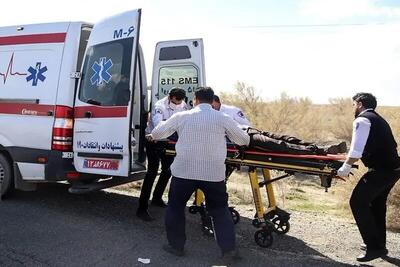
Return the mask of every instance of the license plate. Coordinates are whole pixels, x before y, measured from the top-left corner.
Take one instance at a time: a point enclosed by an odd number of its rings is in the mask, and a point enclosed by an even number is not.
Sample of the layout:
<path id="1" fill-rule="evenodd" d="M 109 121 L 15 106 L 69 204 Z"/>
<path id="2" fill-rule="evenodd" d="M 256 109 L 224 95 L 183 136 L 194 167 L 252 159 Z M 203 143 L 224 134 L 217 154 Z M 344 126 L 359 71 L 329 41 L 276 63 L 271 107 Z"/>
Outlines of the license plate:
<path id="1" fill-rule="evenodd" d="M 85 168 L 98 169 L 117 170 L 118 170 L 119 164 L 119 162 L 115 160 L 105 160 L 89 159 L 85 159 L 84 162 L 83 167 Z"/>

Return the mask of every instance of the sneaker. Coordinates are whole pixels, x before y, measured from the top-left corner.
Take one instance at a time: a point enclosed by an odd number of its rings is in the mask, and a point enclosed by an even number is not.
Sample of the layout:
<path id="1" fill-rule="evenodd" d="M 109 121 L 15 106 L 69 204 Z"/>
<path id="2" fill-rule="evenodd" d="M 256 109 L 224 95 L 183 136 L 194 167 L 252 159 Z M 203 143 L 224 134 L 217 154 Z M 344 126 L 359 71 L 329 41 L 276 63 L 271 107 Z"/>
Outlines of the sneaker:
<path id="1" fill-rule="evenodd" d="M 158 199 L 153 199 L 151 203 L 152 206 L 156 206 L 159 207 L 164 208 L 168 206 L 162 199 L 156 200 Z"/>
<path id="2" fill-rule="evenodd" d="M 163 250 L 173 255 L 180 257 L 184 256 L 184 250 L 182 250 L 175 248 L 168 244 L 162 246 Z"/>
<path id="3" fill-rule="evenodd" d="M 136 216 L 146 222 L 149 222 L 154 220 L 154 219 L 150 214 L 147 209 L 145 210 L 138 209 L 136 213 Z"/>
<path id="4" fill-rule="evenodd" d="M 380 249 L 366 249 L 366 251 L 355 259 L 360 262 L 367 262 L 387 255 L 388 254 L 388 250 L 386 248 L 382 248 Z"/>

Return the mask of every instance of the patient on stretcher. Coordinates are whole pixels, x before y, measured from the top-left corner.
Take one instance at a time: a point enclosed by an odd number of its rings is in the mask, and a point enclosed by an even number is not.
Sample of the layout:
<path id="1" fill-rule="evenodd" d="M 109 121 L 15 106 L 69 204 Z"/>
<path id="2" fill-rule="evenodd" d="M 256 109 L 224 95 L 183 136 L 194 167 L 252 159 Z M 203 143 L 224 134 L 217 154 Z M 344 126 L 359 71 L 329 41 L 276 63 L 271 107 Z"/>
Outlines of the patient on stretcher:
<path id="1" fill-rule="evenodd" d="M 279 135 L 268 132 L 261 131 L 253 128 L 248 128 L 247 131 L 250 136 L 250 141 L 249 148 L 252 148 L 270 152 L 276 152 L 294 154 L 324 155 L 331 154 L 336 154 L 345 153 L 347 149 L 345 141 L 338 144 L 328 145 L 318 145 L 314 143 L 301 140 L 295 137 L 284 135 Z"/>

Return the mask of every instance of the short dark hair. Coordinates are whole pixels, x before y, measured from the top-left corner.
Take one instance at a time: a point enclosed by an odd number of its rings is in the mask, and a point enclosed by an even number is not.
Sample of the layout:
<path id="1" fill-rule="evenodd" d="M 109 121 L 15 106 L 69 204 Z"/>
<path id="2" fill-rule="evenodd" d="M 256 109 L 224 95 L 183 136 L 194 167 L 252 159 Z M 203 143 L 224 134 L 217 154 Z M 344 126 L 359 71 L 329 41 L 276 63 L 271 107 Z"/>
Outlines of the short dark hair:
<path id="1" fill-rule="evenodd" d="M 364 108 L 370 108 L 375 109 L 377 105 L 377 101 L 375 96 L 369 93 L 359 92 L 361 93 L 358 93 L 352 97 L 352 100 L 357 102 L 361 102 Z"/>
<path id="2" fill-rule="evenodd" d="M 212 88 L 210 87 L 198 87 L 195 92 L 195 96 L 198 101 L 202 103 L 207 103 L 211 104 L 213 102 L 214 92 Z"/>
<path id="3" fill-rule="evenodd" d="M 220 100 L 219 96 L 214 94 L 213 100 L 218 103 L 221 103 Z"/>
<path id="4" fill-rule="evenodd" d="M 169 97 L 174 97 L 178 100 L 182 100 L 185 99 L 186 95 L 186 93 L 184 89 L 177 87 L 173 87 L 169 92 Z"/>

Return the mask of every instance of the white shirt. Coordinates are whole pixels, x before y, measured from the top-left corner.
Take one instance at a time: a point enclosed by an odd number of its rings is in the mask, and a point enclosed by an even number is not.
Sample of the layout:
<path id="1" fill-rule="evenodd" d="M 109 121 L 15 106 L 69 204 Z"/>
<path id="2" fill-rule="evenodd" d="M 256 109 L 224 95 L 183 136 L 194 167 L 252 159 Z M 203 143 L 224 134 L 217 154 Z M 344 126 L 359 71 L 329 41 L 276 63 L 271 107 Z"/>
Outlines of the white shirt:
<path id="1" fill-rule="evenodd" d="M 251 124 L 247 119 L 241 110 L 242 109 L 236 108 L 238 107 L 222 104 L 221 103 L 220 110 L 218 110 L 228 115 L 238 123 L 241 127 L 242 128 L 247 128 L 251 126 Z"/>
<path id="2" fill-rule="evenodd" d="M 225 161 L 227 153 L 227 148 L 225 136 L 227 135 L 231 141 L 239 145 L 248 145 L 250 140 L 249 136 L 245 131 L 241 130 L 236 122 L 226 114 L 213 109 L 210 104 L 201 103 L 191 110 L 177 113 L 168 120 L 159 124 L 151 133 L 152 137 L 157 140 L 166 138 L 176 131 L 179 137 L 175 147 L 176 152 L 176 156 L 171 166 L 171 171 L 173 176 L 186 179 L 219 182 L 225 180 Z"/>
<path id="3" fill-rule="evenodd" d="M 352 141 L 350 147 L 349 154 L 348 152 L 348 157 L 357 159 L 361 158 L 368 138 L 371 126 L 371 124 L 370 120 L 364 117 L 359 117 L 359 116 L 354 120 L 353 124 Z M 372 109 L 367 109 L 358 114 L 360 115 Z"/>
<path id="4" fill-rule="evenodd" d="M 187 107 L 185 102 L 183 100 L 181 104 L 176 106 L 177 107 L 172 108 L 170 104 L 170 99 L 169 101 L 168 96 L 167 96 L 155 102 L 154 108 L 151 114 L 146 131 L 147 133 L 151 133 L 152 130 L 162 121 L 164 121 L 171 117 L 171 116 L 177 112 L 179 112 L 187 110 Z"/>

